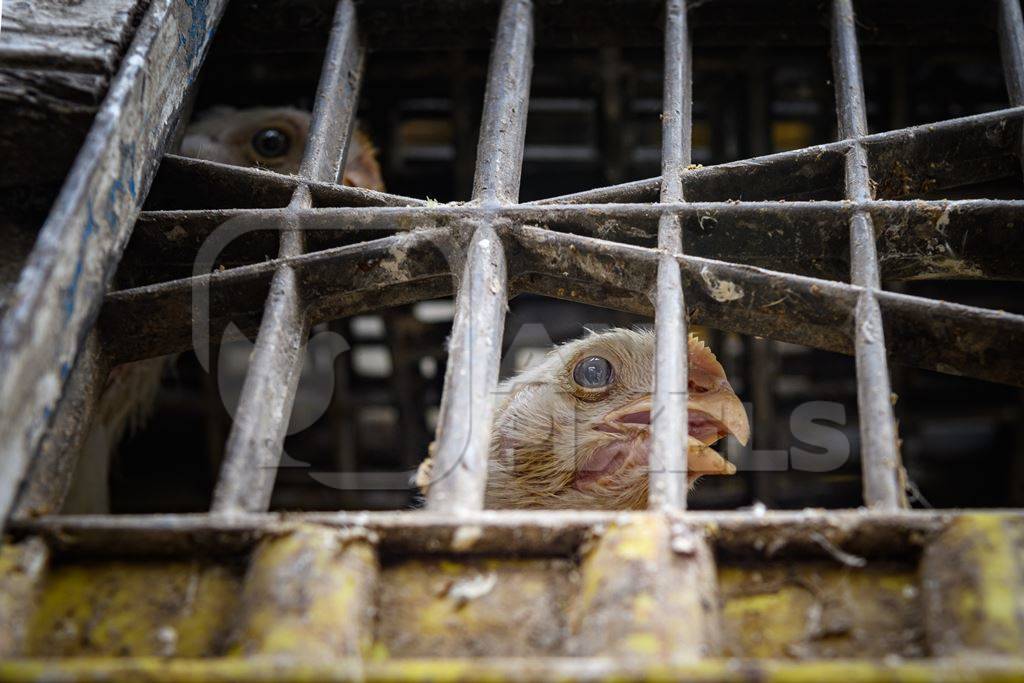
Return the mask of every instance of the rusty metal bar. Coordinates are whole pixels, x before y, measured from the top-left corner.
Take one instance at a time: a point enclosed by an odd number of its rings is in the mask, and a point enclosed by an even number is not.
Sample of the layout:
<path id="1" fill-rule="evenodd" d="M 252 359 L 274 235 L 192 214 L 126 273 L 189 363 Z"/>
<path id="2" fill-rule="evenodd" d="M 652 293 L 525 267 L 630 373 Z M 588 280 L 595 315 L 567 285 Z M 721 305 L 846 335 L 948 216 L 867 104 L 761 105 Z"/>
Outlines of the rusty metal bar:
<path id="1" fill-rule="evenodd" d="M 518 205 L 490 210 L 475 206 L 442 206 L 433 208 L 341 209 L 312 209 L 297 213 L 311 251 L 327 250 L 399 231 L 428 228 L 450 228 L 495 215 L 507 220 L 647 247 L 656 244 L 658 222 L 664 213 L 679 215 L 690 254 L 828 279 L 845 280 L 849 277 L 849 221 L 856 210 L 868 211 L 876 224 L 885 226 L 878 236 L 878 255 L 883 278 L 892 281 L 938 278 L 1020 280 L 1024 275 L 1019 254 L 1024 246 L 1024 202 L 995 200 L 948 201 L 801 202 L 797 203 L 756 202 L 613 205 Z M 216 228 L 231 220 L 252 233 L 232 244 L 236 258 L 222 275 L 230 278 L 236 266 L 262 263 L 269 249 L 276 248 L 277 224 L 286 212 L 281 209 L 256 210 L 180 211 L 143 213 L 135 230 L 148 243 L 127 254 L 120 274 L 135 287 L 192 275 L 197 249 Z M 952 246 L 938 253 L 928 245 L 941 238 Z M 183 229 L 189 239 L 177 239 Z"/>
<path id="2" fill-rule="evenodd" d="M 481 204 L 510 204 L 518 201 L 533 58 L 533 29 L 532 2 L 525 0 L 505 0 L 502 5 L 495 42 L 488 71 L 488 79 L 481 125 L 473 187 L 473 200 Z"/>
<path id="3" fill-rule="evenodd" d="M 362 188 L 304 179 L 298 176 L 279 173 L 267 169 L 233 166 L 212 161 L 168 154 L 163 159 L 147 200 L 147 209 L 152 210 L 169 209 L 176 210 L 201 209 L 208 210 L 242 208 L 266 208 L 285 207 L 298 185 L 305 184 L 310 188 L 314 206 L 344 207 L 353 206 L 424 206 L 426 201 Z"/>
<path id="4" fill-rule="evenodd" d="M 1016 106 L 1024 104 L 1024 17 L 1018 0 L 998 0 L 998 35 L 1007 91 L 1011 105 Z"/>
<path id="5" fill-rule="evenodd" d="M 662 215 L 658 228 L 659 255 L 655 299 L 655 346 L 651 449 L 649 468 L 648 505 L 650 509 L 685 509 L 687 486 L 688 401 L 687 332 L 686 310 L 679 267 L 675 257 L 683 253 L 683 230 L 678 216 Z M 690 162 L 692 113 L 691 59 L 685 0 L 666 0 L 663 109 L 662 118 L 662 167 L 660 200 L 664 203 L 679 203 L 684 200 L 682 176 Z"/>
<path id="6" fill-rule="evenodd" d="M 196 553 L 240 553 L 251 549 L 257 542 L 303 523 L 348 527 L 378 535 L 381 552 L 416 554 L 444 552 L 456 543 L 456 534 L 463 522 L 447 514 L 423 511 L 348 512 L 271 514 L 257 513 L 227 517 L 193 514 L 90 516 L 49 516 L 11 521 L 11 529 L 17 536 L 41 536 L 58 554 L 163 556 Z M 711 543 L 728 556 L 758 556 L 776 559 L 788 556 L 827 556 L 827 551 L 805 533 L 817 530 L 837 548 L 863 556 L 881 556 L 889 560 L 904 554 L 912 556 L 953 518 L 948 512 L 910 510 L 897 514 L 848 510 L 808 514 L 803 511 L 769 511 L 762 517 L 752 517 L 748 511 L 687 511 L 685 523 L 708 533 Z M 626 511 L 552 511 L 484 510 L 475 515 L 474 523 L 480 527 L 480 539 L 469 547 L 460 546 L 460 552 L 521 555 L 574 553 L 596 527 L 616 525 L 650 517 L 650 513 Z M 1021 516 L 1023 512 L 1000 513 Z"/>
<path id="7" fill-rule="evenodd" d="M 210 0 L 199 8 L 172 0 L 155 0 L 149 7 L 126 54 L 24 269 L 0 329 L 0 432 L 0 526 L 6 518 L 18 486 L 50 420 L 79 351 L 99 311 L 104 290 L 123 249 L 171 133 L 175 119 L 207 53 L 209 42 L 226 5 L 226 0 Z"/>
<path id="8" fill-rule="evenodd" d="M 1000 49 L 1006 87 L 1010 103 L 1015 106 L 1024 104 L 1024 21 L 1019 0 L 998 0 L 998 14 L 997 23 Z M 1018 148 L 1018 155 L 1021 169 L 1024 169 L 1024 138 L 1022 138 Z"/>
<path id="9" fill-rule="evenodd" d="M 86 444 L 88 429 L 96 412 L 109 372 L 109 358 L 99 344 L 99 335 L 94 332 L 87 337 L 74 367 L 67 381 L 51 427 L 43 437 L 10 513 L 11 518 L 56 514 L 60 511 L 66 500 L 81 459 L 82 449 Z M 96 463 L 86 462 L 86 466 L 96 467 Z"/>
<path id="10" fill-rule="evenodd" d="M 310 318 L 298 273 L 286 261 L 274 274 L 255 346 L 227 443 L 224 462 L 213 497 L 212 512 L 219 513 L 266 510 L 269 505 L 305 354 Z M 310 132 L 299 173 L 301 178 L 321 182 L 335 183 L 343 165 L 350 135 L 354 125 L 356 104 L 364 63 L 364 50 L 359 36 L 355 7 L 352 0 L 339 0 L 315 101 Z M 295 189 L 281 229 L 279 259 L 299 257 L 305 250 L 305 236 L 294 213 L 313 206 L 309 188 L 300 184 Z"/>
<path id="11" fill-rule="evenodd" d="M 865 288 L 843 283 L 805 277 L 686 255 L 678 256 L 692 322 L 850 355 L 854 354 L 853 312 Z M 894 341 L 889 350 L 895 360 L 905 364 L 960 375 L 1024 386 L 1024 370 L 1017 361 L 1019 348 L 1024 348 L 1024 316 L 878 290 L 876 295 L 885 320 L 887 337 Z M 644 315 L 652 314 L 652 306 L 643 296 L 655 283 L 658 251 L 574 235 L 561 235 L 526 226 L 512 231 L 520 270 L 513 283 L 518 291 L 554 296 Z"/>
<path id="12" fill-rule="evenodd" d="M 1014 108 L 861 136 L 859 140 L 868 150 L 873 177 L 879 184 L 877 195 L 881 198 L 898 198 L 985 181 L 1011 177 L 1019 173 L 1018 150 L 1024 107 Z M 684 193 L 690 201 L 837 199 L 843 197 L 843 158 L 853 142 L 841 141 L 689 170 L 683 176 Z M 658 197 L 660 178 L 651 178 L 534 201 L 531 205 L 654 202 Z M 895 160 L 900 162 L 899 174 L 892 173 Z"/>
<path id="13" fill-rule="evenodd" d="M 806 660 L 764 659 L 737 664 L 736 658 L 711 658 L 680 664 L 650 664 L 650 657 L 479 657 L 459 658 L 438 657 L 374 659 L 346 658 L 306 661 L 295 658 L 278 658 L 272 667 L 259 658 L 234 660 L 230 658 L 70 658 L 64 659 L 16 658 L 0 662 L 0 675 L 16 683 L 44 679 L 65 680 L 146 680 L 155 683 L 179 683 L 183 681 L 213 681 L 242 679 L 254 683 L 301 679 L 310 683 L 342 683 L 356 679 L 377 683 L 417 679 L 442 680 L 455 668 L 463 679 L 529 683 L 574 680 L 639 680 L 657 678 L 676 680 L 712 680 L 722 683 L 747 683 L 751 680 L 847 680 L 852 669 L 857 669 L 864 681 L 915 680 L 953 680 L 1014 681 L 1022 676 L 1024 661 L 1017 657 L 994 657 L 967 659 L 963 657 L 938 657 L 920 662 L 902 659 L 883 664 L 876 658 Z"/>
<path id="14" fill-rule="evenodd" d="M 454 319 L 437 434 L 437 447 L 427 505 L 432 511 L 467 512 L 483 509 L 488 457 L 507 300 L 507 267 L 503 245 L 496 230 L 498 223 L 493 214 L 483 216 L 474 227 L 465 254 Z M 472 202 L 487 211 L 518 200 L 533 56 L 533 21 L 531 0 L 503 0 L 489 68 L 477 155 Z"/>
<path id="15" fill-rule="evenodd" d="M 857 211 L 850 220 L 851 283 L 863 288 L 855 309 L 855 352 L 857 368 L 860 444 L 865 504 L 869 507 L 890 510 L 905 508 L 907 504 L 902 482 L 902 470 L 891 393 L 882 316 L 875 293 L 881 286 L 872 217 L 867 211 Z M 871 197 L 867 151 L 857 138 L 867 134 L 867 125 L 863 83 L 852 0 L 834 0 L 832 17 L 833 62 L 840 138 L 855 139 L 846 156 L 846 198 L 853 201 L 868 201 Z"/>

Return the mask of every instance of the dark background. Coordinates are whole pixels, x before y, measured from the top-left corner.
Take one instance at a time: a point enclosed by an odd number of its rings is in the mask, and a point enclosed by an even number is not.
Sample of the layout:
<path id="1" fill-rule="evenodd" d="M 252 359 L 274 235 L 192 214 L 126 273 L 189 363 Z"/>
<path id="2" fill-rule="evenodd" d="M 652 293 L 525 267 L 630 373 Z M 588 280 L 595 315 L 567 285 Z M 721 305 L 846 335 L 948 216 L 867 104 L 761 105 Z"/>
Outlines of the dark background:
<path id="1" fill-rule="evenodd" d="M 660 2 L 564 2 L 537 3 L 537 37 L 521 194 L 524 201 L 659 175 L 662 70 Z M 445 202 L 468 199 L 496 2 L 388 2 L 360 4 L 369 52 L 360 101 L 359 122 L 377 146 L 389 192 Z M 272 505 L 277 509 L 401 508 L 416 504 L 412 490 L 344 492 L 316 483 L 310 471 L 413 470 L 428 450 L 441 389 L 452 307 L 439 303 L 398 308 L 330 324 L 352 347 L 346 353 L 317 360 L 316 372 L 335 372 L 335 393 L 324 417 L 285 442 L 289 455 L 305 464 L 280 471 Z M 822 2 L 691 2 L 690 26 L 694 44 L 693 163 L 709 165 L 833 141 L 837 137 L 826 8 Z M 857 507 L 861 502 L 854 362 L 848 357 L 711 329 L 698 329 L 719 356 L 742 399 L 751 405 L 755 449 L 784 453 L 775 457 L 726 444 L 740 475 L 702 480 L 690 498 L 693 508 L 733 508 L 761 502 L 770 507 Z M 856 2 L 870 130 L 878 132 L 1009 107 L 999 57 L 992 6 L 982 2 Z M 914 506 L 971 507 L 1022 505 L 1024 496 L 1022 401 L 1019 389 L 892 365 L 891 371 L 904 460 L 915 489 Z M 156 412 L 145 428 L 122 444 L 110 477 L 115 512 L 206 510 L 231 421 L 214 384 L 187 353 L 166 373 Z M 310 107 L 329 28 L 332 2 L 232 2 L 202 75 L 195 111 L 221 105 Z M 524 358 L 555 342 L 578 337 L 586 324 L 650 324 L 635 316 L 531 295 L 512 300 L 505 330 L 505 376 Z M 794 408 L 811 400 L 841 403 L 847 423 L 835 426 L 851 444 L 846 464 L 833 472 L 751 471 L 758 463 L 785 462 L 790 448 L 815 449 L 793 437 L 788 423 Z M 885 284 L 895 291 L 1024 313 L 1019 283 L 923 281 Z M 941 193 L 943 197 L 1022 197 L 1020 177 Z"/>

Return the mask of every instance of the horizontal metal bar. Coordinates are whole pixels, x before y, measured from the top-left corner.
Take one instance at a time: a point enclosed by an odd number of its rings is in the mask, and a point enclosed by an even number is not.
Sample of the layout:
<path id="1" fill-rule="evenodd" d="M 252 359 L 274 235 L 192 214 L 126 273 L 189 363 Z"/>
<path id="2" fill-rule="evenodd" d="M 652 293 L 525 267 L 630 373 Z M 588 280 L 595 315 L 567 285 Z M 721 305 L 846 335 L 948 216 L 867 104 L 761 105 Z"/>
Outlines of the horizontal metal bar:
<path id="1" fill-rule="evenodd" d="M 377 307 L 381 308 L 420 299 L 401 286 L 423 287 L 423 299 L 451 292 L 448 233 L 440 230 L 419 230 L 343 247 L 255 264 L 222 272 L 216 271 L 195 277 L 113 293 L 99 321 L 104 341 L 116 363 L 191 349 L 193 343 L 221 330 L 231 321 L 245 334 L 257 330 L 274 273 L 286 265 L 298 274 L 313 324 Z"/>
<path id="2" fill-rule="evenodd" d="M 173 123 L 205 57 L 213 33 L 226 4 L 225 0 L 210 0 L 200 13 L 183 3 L 170 0 L 155 0 L 149 7 L 100 108 L 22 273 L 0 328 L 0 418 L 0 526 L 7 515 L 16 490 L 48 424 L 78 352 L 98 314 L 104 290 L 125 245 L 170 134 Z M 182 33 L 181 26 L 193 27 Z"/>
<path id="3" fill-rule="evenodd" d="M 1019 173 L 1018 152 L 1024 108 L 1014 107 L 992 112 L 862 136 L 856 139 L 868 150 L 872 176 L 878 184 L 877 197 L 892 198 L 921 196 L 966 185 L 1015 176 Z M 843 159 L 853 140 L 836 142 L 711 166 L 687 170 L 683 175 L 684 193 L 691 201 L 839 199 L 843 197 Z M 661 178 L 651 178 L 535 201 L 530 204 L 632 203 L 657 201 Z"/>
<path id="4" fill-rule="evenodd" d="M 146 202 L 147 210 L 173 209 L 178 210 L 252 208 L 282 208 L 287 206 L 296 187 L 304 183 L 310 188 L 314 206 L 344 207 L 401 206 L 425 206 L 427 201 L 362 188 L 315 181 L 305 181 L 295 175 L 277 173 L 266 169 L 235 166 L 211 161 L 168 154 L 163 159 Z"/>
<path id="5" fill-rule="evenodd" d="M 1020 254 L 1024 252 L 1024 202 L 970 200 L 949 202 L 776 202 L 702 203 L 667 205 L 590 205 L 505 207 L 494 210 L 500 219 L 646 246 L 654 246 L 661 214 L 679 215 L 690 254 L 829 279 L 846 280 L 849 273 L 849 220 L 859 208 L 867 211 L 878 227 L 877 248 L 882 277 L 888 281 L 941 278 L 1018 280 L 1024 277 Z M 126 255 L 121 274 L 125 283 L 144 284 L 187 277 L 194 272 L 197 250 L 218 229 L 246 234 L 232 241 L 219 263 L 227 267 L 261 262 L 276 251 L 276 233 L 283 211 L 234 210 L 209 212 L 162 212 L 142 214 L 135 233 L 146 238 L 147 250 Z M 452 228 L 464 221 L 481 220 L 488 212 L 470 205 L 424 209 L 316 209 L 297 213 L 310 249 L 323 249 L 375 238 L 392 231 L 425 228 Z"/>
<path id="6" fill-rule="evenodd" d="M 12 658 L 0 664 L 0 677 L 13 682 L 44 680 L 146 680 L 155 683 L 189 683 L 243 679 L 255 683 L 301 679 L 310 683 L 339 683 L 355 680 L 371 683 L 418 680 L 440 680 L 454 670 L 465 680 L 501 681 L 505 683 L 532 682 L 669 679 L 674 680 L 706 680 L 721 683 L 746 683 L 751 680 L 845 680 L 854 669 L 860 680 L 870 683 L 900 680 L 957 681 L 1012 681 L 1024 676 L 1024 658 L 994 656 L 966 660 L 961 656 L 887 662 L 864 658 L 820 659 L 759 659 L 738 664 L 735 658 L 703 658 L 699 662 L 669 663 L 654 659 L 599 657 L 486 657 L 449 658 L 441 657 L 399 658 L 365 661 L 360 658 L 338 658 L 329 663 L 281 657 L 271 665 L 259 658 L 166 658 L 162 657 L 86 658 Z"/>
<path id="7" fill-rule="evenodd" d="M 441 512 L 409 511 L 302 513 L 243 513 L 229 518 L 204 514 L 94 516 L 49 516 L 11 521 L 11 531 L 18 536 L 41 536 L 54 551 L 66 555 L 161 556 L 245 552 L 261 539 L 307 523 L 353 529 L 376 538 L 381 552 L 401 554 L 443 554 L 451 552 L 458 532 L 469 523 L 480 532 L 476 543 L 458 545 L 458 551 L 477 554 L 572 555 L 597 527 L 643 519 L 653 513 L 624 511 L 478 511 L 469 522 Z M 810 537 L 815 531 L 841 550 L 867 557 L 913 556 L 934 535 L 942 531 L 959 513 L 912 510 L 896 514 L 861 510 L 834 510 L 826 511 L 769 511 L 755 518 L 746 511 L 689 511 L 680 520 L 696 529 L 702 529 L 722 555 L 730 558 L 747 557 L 827 556 L 827 550 Z M 1003 511 L 999 514 L 1024 515 L 1021 511 Z"/>
<path id="8" fill-rule="evenodd" d="M 678 256 L 690 318 L 695 323 L 846 354 L 853 354 L 855 307 L 865 288 L 685 255 Z M 1018 349 L 1024 347 L 1024 316 L 888 292 L 877 292 L 890 357 L 903 364 L 1024 387 L 1024 370 L 1017 361 Z M 510 233 L 516 243 L 513 288 L 519 292 L 526 291 L 649 315 L 652 308 L 645 295 L 654 286 L 658 251 L 578 236 L 556 234 L 538 228 L 522 227 Z"/>
<path id="9" fill-rule="evenodd" d="M 662 215 L 658 227 L 658 247 L 662 254 L 659 258 L 654 298 L 655 312 L 655 344 L 651 450 L 648 486 L 648 507 L 653 510 L 685 509 L 687 501 L 687 437 L 688 413 L 687 320 L 679 267 L 673 256 L 684 253 L 683 230 L 678 216 Z M 682 175 L 691 160 L 692 94 L 691 57 L 685 0 L 666 0 L 662 129 L 662 166 L 660 199 L 662 203 L 678 203 L 684 200 Z"/>

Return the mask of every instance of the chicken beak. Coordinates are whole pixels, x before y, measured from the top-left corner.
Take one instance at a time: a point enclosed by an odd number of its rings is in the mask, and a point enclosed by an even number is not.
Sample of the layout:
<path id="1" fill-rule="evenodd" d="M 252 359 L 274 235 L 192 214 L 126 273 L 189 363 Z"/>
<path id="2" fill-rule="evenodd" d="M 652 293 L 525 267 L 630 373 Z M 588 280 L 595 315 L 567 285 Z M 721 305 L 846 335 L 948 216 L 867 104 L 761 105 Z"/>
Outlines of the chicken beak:
<path id="1" fill-rule="evenodd" d="M 719 453 L 690 435 L 688 443 L 687 468 L 693 479 L 695 475 L 732 475 L 737 471 L 736 466 L 722 457 Z"/>
<path id="2" fill-rule="evenodd" d="M 716 432 L 702 431 L 695 436 L 707 446 L 730 433 L 744 446 L 748 443 L 750 432 L 749 422 L 744 406 L 727 381 L 723 379 L 714 389 L 702 393 L 691 392 L 689 396 L 688 408 L 691 413 L 691 426 L 700 421 L 700 417 L 707 417 L 712 429 L 716 429 Z"/>
<path id="3" fill-rule="evenodd" d="M 749 439 L 750 429 L 745 409 L 729 383 L 724 370 L 716 357 L 706 345 L 695 336 L 691 334 L 688 339 L 688 356 L 689 378 L 692 389 L 689 393 L 688 407 L 691 412 L 691 433 L 697 432 L 697 439 L 707 445 L 730 433 L 742 444 L 746 445 Z M 704 429 L 695 429 L 693 414 L 710 416 L 710 424 Z M 717 426 L 717 433 L 712 429 Z"/>

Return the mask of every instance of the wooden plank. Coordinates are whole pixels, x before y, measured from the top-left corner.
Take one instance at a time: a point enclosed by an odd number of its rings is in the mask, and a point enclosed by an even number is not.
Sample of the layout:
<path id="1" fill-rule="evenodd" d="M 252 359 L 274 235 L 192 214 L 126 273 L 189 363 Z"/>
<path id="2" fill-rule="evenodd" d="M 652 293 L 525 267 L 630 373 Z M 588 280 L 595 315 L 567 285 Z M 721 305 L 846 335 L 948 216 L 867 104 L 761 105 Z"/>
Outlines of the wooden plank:
<path id="1" fill-rule="evenodd" d="M 37 67 L 55 71 L 84 71 L 111 75 L 134 30 L 135 21 L 146 4 L 143 0 L 82 0 L 75 2 L 60 0 L 10 0 L 5 4 L 0 45 L 0 64 L 7 66 Z"/>
<path id="2" fill-rule="evenodd" d="M 20 186 L 58 181 L 64 177 L 82 143 L 145 5 L 144 0 L 83 0 L 76 2 L 61 0 L 16 0 L 5 4 L 0 42 L 0 118 L 5 124 L 0 130 L 0 187 Z"/>

